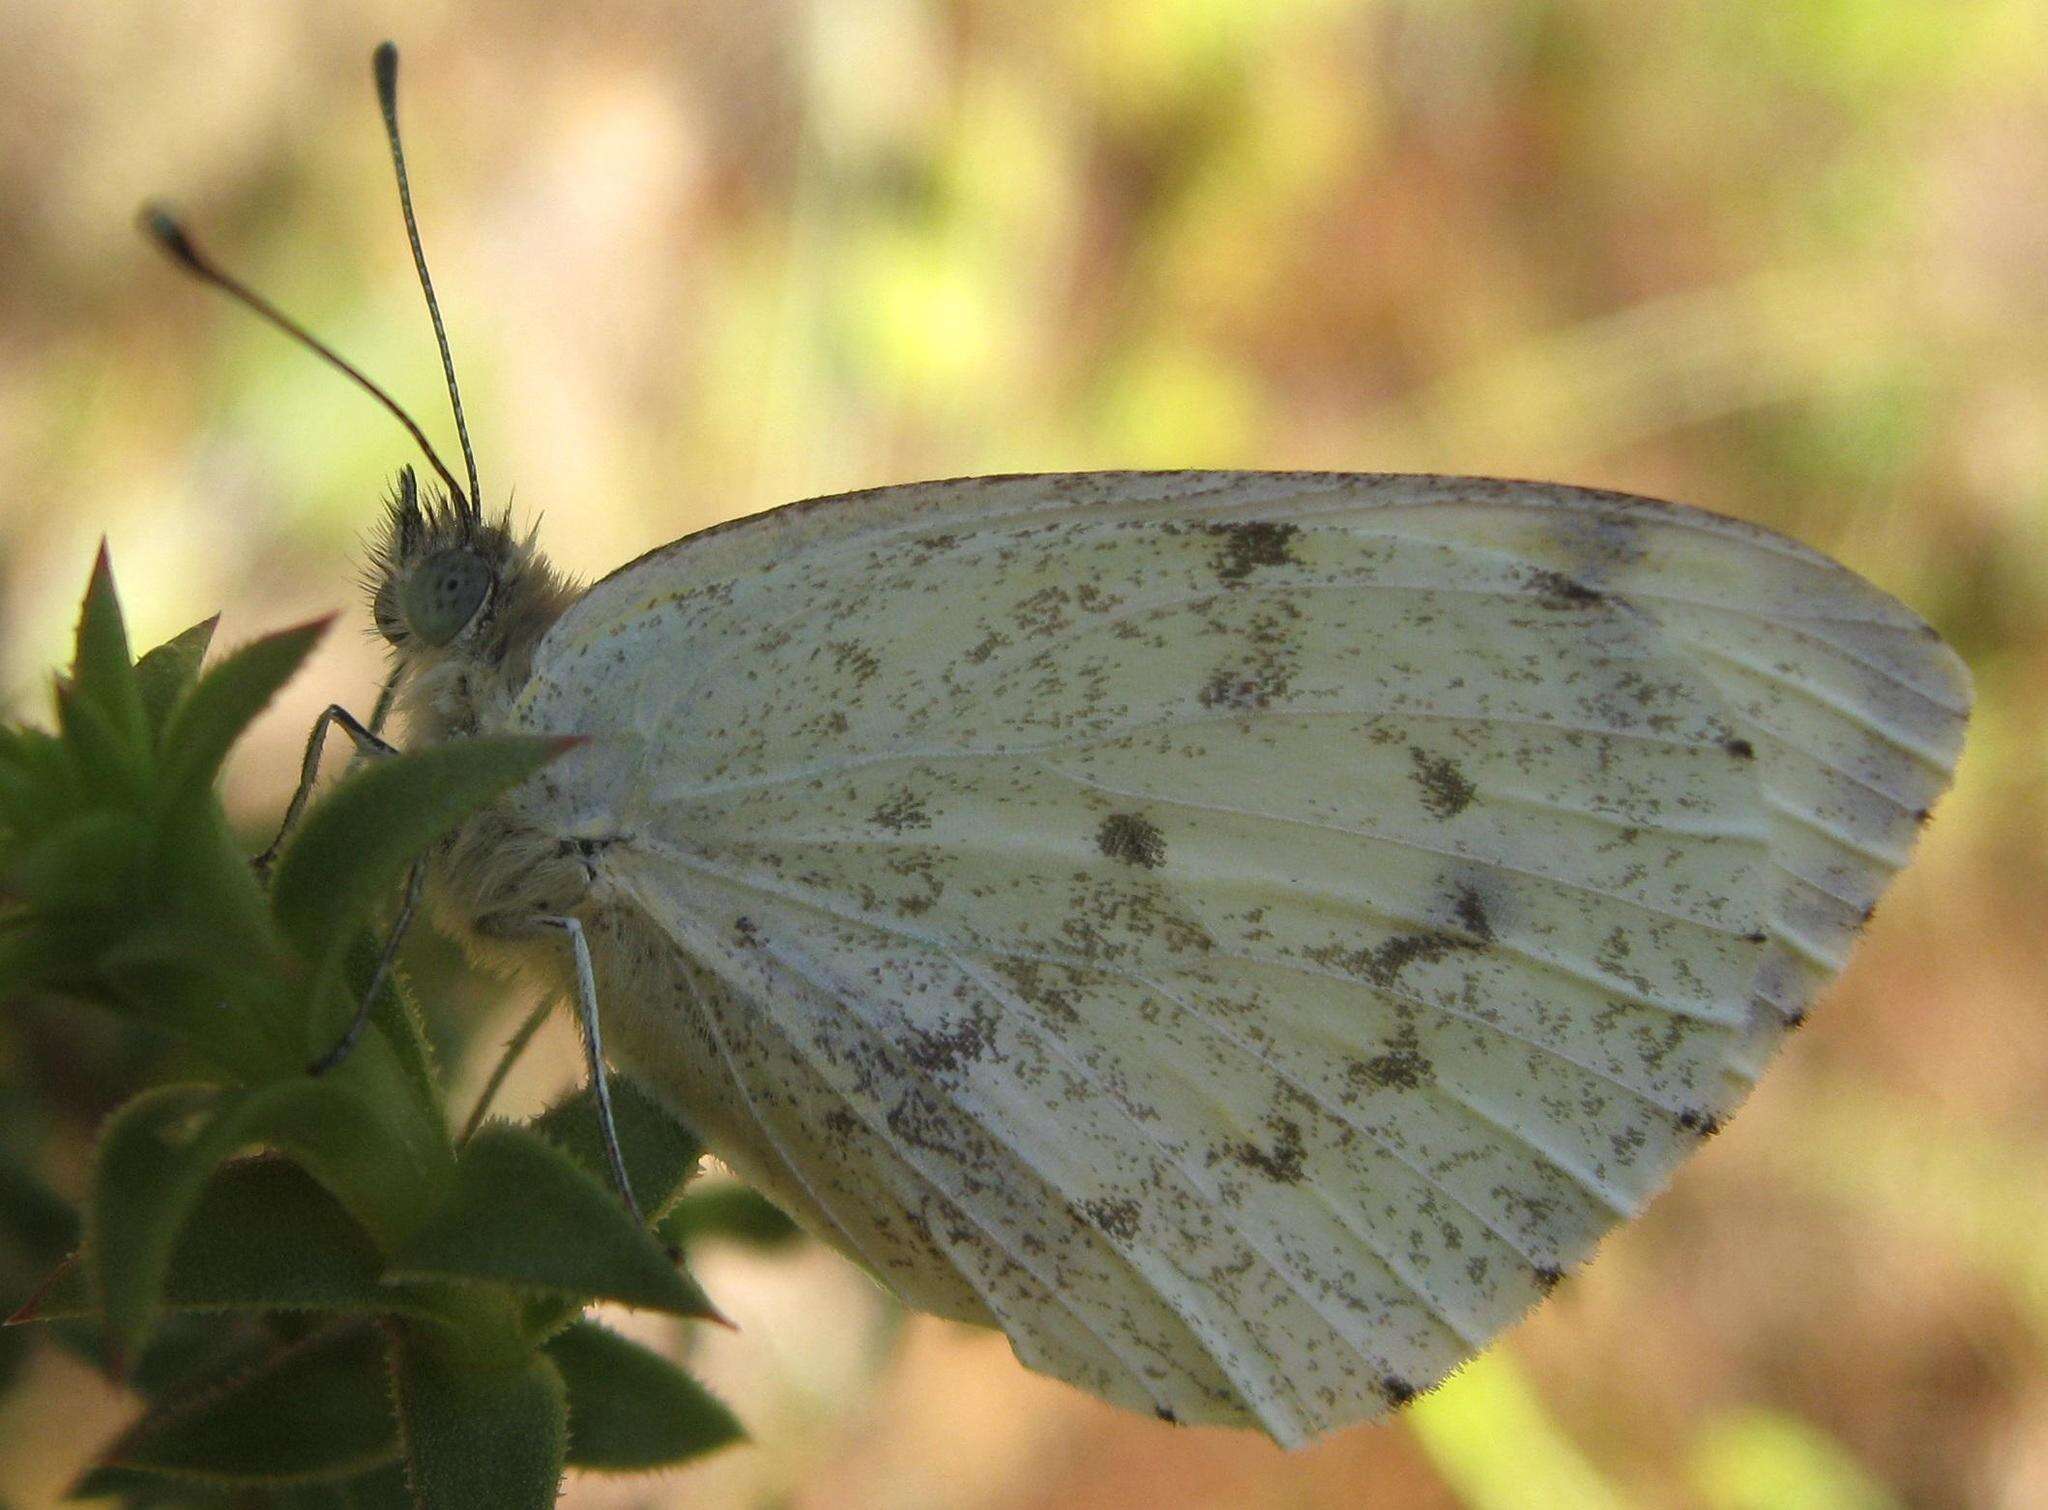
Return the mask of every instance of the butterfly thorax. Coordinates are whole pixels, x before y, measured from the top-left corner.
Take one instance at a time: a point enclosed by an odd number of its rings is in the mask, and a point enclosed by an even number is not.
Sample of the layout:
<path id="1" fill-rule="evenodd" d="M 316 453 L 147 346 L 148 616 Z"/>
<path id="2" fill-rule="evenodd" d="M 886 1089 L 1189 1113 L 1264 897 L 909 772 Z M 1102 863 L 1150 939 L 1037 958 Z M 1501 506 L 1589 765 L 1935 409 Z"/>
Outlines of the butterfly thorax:
<path id="1" fill-rule="evenodd" d="M 487 522 L 465 500 L 423 495 L 409 468 L 398 477 L 365 579 L 377 628 L 391 648 L 402 745 L 416 747 L 505 730 L 540 641 L 577 593 L 537 550 L 532 536 L 514 536 L 508 515 Z M 530 942 L 519 937 L 524 919 L 575 912 L 588 889 L 589 869 L 555 834 L 538 829 L 509 802 L 499 802 L 472 817 L 428 856 L 428 907 L 437 922 L 481 962 L 502 967 L 532 964 Z"/>

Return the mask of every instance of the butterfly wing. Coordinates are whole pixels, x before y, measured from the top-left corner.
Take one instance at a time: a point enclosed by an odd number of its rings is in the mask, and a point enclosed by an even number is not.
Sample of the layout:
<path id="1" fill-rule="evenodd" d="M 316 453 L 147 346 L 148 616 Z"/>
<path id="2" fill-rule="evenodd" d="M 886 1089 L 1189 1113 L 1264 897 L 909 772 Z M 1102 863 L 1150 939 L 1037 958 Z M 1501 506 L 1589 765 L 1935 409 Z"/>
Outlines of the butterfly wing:
<path id="1" fill-rule="evenodd" d="M 803 504 L 684 539 L 600 582 L 548 635 L 517 716 L 527 726 L 597 735 L 544 800 L 620 834 L 603 859 L 618 905 L 595 931 L 614 1038 L 719 1152 L 916 1307 L 1002 1326 L 1026 1364 L 1174 1419 L 1258 1424 L 1285 1443 L 1379 1413 L 1438 1380 L 1536 1301 L 1739 1103 L 1786 1028 L 1834 973 L 1957 758 L 1969 694 L 1962 666 L 1913 614 L 1831 561 L 1779 536 L 1690 509 L 1572 488 L 1454 478 L 1196 473 L 1013 477 L 926 484 Z"/>

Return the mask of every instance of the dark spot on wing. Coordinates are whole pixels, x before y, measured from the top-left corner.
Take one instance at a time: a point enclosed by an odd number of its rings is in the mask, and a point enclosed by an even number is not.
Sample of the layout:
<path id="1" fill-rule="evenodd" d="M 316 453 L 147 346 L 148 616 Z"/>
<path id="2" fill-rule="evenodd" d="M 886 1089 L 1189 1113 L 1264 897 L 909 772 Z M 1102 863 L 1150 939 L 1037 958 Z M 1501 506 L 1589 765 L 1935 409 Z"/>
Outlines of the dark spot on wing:
<path id="1" fill-rule="evenodd" d="M 1491 921 L 1480 893 L 1470 886 L 1460 886 L 1453 907 L 1453 916 L 1467 932 L 1480 941 L 1491 942 L 1494 937 Z"/>
<path id="2" fill-rule="evenodd" d="M 1719 1117 L 1707 1111 L 1689 1108 L 1679 1113 L 1677 1119 L 1678 1125 L 1683 1129 L 1697 1133 L 1703 1138 L 1712 1137 L 1721 1130 L 1723 1123 Z"/>
<path id="3" fill-rule="evenodd" d="M 1603 601 L 1603 594 L 1562 573 L 1548 570 L 1540 570 L 1530 574 L 1530 584 L 1550 607 L 1584 607 Z"/>
<path id="4" fill-rule="evenodd" d="M 1157 868 L 1165 861 L 1165 838 L 1157 826 L 1142 816 L 1131 814 L 1111 814 L 1103 820 L 1096 833 L 1095 840 L 1102 853 L 1111 859 L 1149 869 Z"/>
<path id="5" fill-rule="evenodd" d="M 1207 532 L 1219 542 L 1215 563 L 1216 574 L 1226 582 L 1244 581 L 1256 568 L 1299 563 L 1291 552 L 1291 544 L 1301 533 L 1299 525 L 1261 521 L 1210 524 Z"/>
<path id="6" fill-rule="evenodd" d="M 1168 1424 L 1175 1425 L 1181 1424 L 1180 1419 L 1173 1410 L 1163 1405 L 1157 1405 L 1154 1410 L 1158 1419 Z"/>
<path id="7" fill-rule="evenodd" d="M 1110 1237 L 1126 1240 L 1133 1238 L 1137 1234 L 1140 1211 L 1136 1202 L 1127 1198 L 1099 1198 L 1082 1203 L 1082 1212 L 1091 1224 Z"/>
<path id="8" fill-rule="evenodd" d="M 1434 963 L 1458 952 L 1483 947 L 1476 942 L 1447 933 L 1434 930 L 1390 938 L 1373 948 L 1344 949 L 1332 945 L 1306 950 L 1306 956 L 1314 963 L 1361 977 L 1382 988 L 1392 987 L 1408 965 L 1415 962 Z"/>
<path id="9" fill-rule="evenodd" d="M 1538 1265 L 1534 1272 L 1539 1285 L 1545 1294 L 1552 1292 L 1565 1277 L 1564 1271 L 1559 1267 L 1547 1265 Z"/>
<path id="10" fill-rule="evenodd" d="M 1916 810 L 1913 815 L 1915 823 L 1922 826 L 1926 825 L 1931 819 L 1932 814 L 1930 808 L 1923 807 Z"/>
<path id="11" fill-rule="evenodd" d="M 921 798 L 907 787 L 901 789 L 886 802 L 879 805 L 870 815 L 870 822 L 894 832 L 931 827 L 931 820 Z"/>
<path id="12" fill-rule="evenodd" d="M 939 1029 L 914 1029 L 905 1037 L 904 1054 L 912 1066 L 927 1074 L 941 1074 L 982 1058 L 991 1048 L 994 1018 L 982 1009 L 969 1016 Z"/>
<path id="13" fill-rule="evenodd" d="M 867 647 L 858 641 L 829 642 L 826 649 L 831 653 L 835 672 L 852 677 L 856 685 L 863 685 L 879 672 L 880 666 L 879 660 Z"/>
<path id="14" fill-rule="evenodd" d="M 1747 739 L 1735 738 L 1724 742 L 1724 749 L 1730 754 L 1740 759 L 1751 760 L 1756 759 L 1756 752 L 1753 743 Z"/>
<path id="15" fill-rule="evenodd" d="M 1363 1061 L 1352 1062 L 1347 1071 L 1347 1078 L 1360 1085 L 1374 1089 L 1421 1089 L 1435 1082 L 1434 1066 L 1426 1056 L 1411 1048 L 1397 1048 Z"/>
<path id="16" fill-rule="evenodd" d="M 1271 1149 L 1251 1141 L 1241 1143 L 1228 1150 L 1237 1161 L 1255 1170 L 1277 1184 L 1297 1185 L 1304 1177 L 1306 1152 L 1299 1125 L 1288 1118 L 1271 1118 L 1267 1125 L 1274 1135 Z"/>
<path id="17" fill-rule="evenodd" d="M 1445 757 L 1433 755 L 1419 747 L 1411 747 L 1409 754 L 1414 767 L 1413 777 L 1421 791 L 1424 808 L 1440 819 L 1447 820 L 1462 812 L 1475 798 L 1477 789 L 1455 762 Z"/>
<path id="18" fill-rule="evenodd" d="M 1395 1375 L 1388 1375 L 1380 1380 L 1380 1391 L 1389 1404 L 1397 1409 L 1403 1407 L 1414 1400 L 1419 1392 L 1416 1387 L 1407 1381 Z"/>
<path id="19" fill-rule="evenodd" d="M 995 630 L 990 630 L 977 644 L 962 654 L 964 661 L 971 665 L 981 665 L 999 650 L 1010 645 L 1012 641 L 1009 636 Z"/>

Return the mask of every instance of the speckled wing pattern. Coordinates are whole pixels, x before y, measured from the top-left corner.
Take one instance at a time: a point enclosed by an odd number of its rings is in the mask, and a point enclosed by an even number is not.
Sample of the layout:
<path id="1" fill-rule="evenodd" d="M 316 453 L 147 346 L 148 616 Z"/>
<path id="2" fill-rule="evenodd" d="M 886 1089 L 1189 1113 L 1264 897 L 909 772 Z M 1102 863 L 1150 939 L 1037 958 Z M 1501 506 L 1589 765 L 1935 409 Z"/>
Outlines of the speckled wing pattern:
<path id="1" fill-rule="evenodd" d="M 596 736 L 563 770 L 552 811 L 619 834 L 602 859 L 618 909 L 593 930 L 613 1035 L 727 1159 L 916 1308 L 1002 1327 L 1027 1365 L 1170 1420 L 1258 1425 L 1286 1444 L 1383 1412 L 1436 1382 L 1529 1308 L 1729 1114 L 1845 954 L 1957 760 L 1969 695 L 1962 665 L 1917 617 L 1843 568 L 1790 540 L 1708 513 L 1605 492 L 1451 477 L 1104 473 L 927 483 L 793 506 L 677 542 L 602 581 L 549 633 L 517 716 L 524 725 Z"/>

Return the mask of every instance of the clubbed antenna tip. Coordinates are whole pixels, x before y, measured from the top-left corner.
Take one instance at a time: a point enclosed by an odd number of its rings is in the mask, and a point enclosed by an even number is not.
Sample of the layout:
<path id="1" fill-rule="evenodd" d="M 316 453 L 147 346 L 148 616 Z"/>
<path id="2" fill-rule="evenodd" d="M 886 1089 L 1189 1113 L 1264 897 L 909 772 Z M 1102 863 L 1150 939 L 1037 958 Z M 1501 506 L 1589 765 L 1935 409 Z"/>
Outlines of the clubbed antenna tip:
<path id="1" fill-rule="evenodd" d="M 137 228 L 169 257 L 190 272 L 202 277 L 206 275 L 207 265 L 173 211 L 162 202 L 150 201 L 142 205 L 137 215 Z"/>

